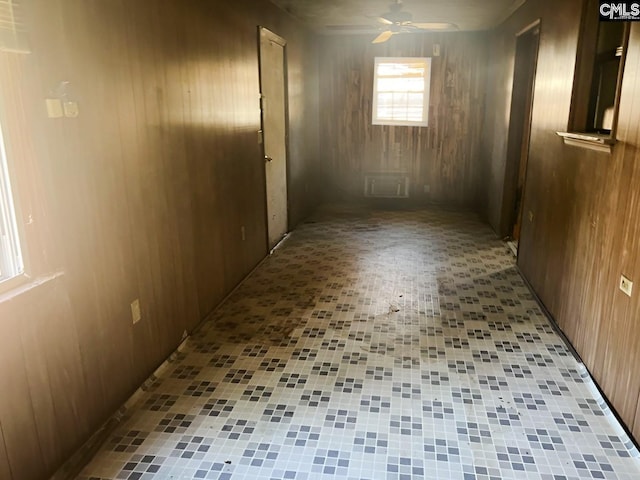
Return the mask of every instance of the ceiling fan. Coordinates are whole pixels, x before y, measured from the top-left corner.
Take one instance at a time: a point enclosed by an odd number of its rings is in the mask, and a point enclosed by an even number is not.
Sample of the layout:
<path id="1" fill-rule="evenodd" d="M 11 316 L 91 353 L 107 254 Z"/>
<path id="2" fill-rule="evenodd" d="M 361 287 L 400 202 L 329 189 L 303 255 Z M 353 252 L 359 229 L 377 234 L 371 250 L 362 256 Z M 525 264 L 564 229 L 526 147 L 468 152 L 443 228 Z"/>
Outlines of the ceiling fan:
<path id="1" fill-rule="evenodd" d="M 379 23 L 385 25 L 387 29 L 378 35 L 372 42 L 374 44 L 382 43 L 388 41 L 393 35 L 401 33 L 410 33 L 422 30 L 454 30 L 458 28 L 452 23 L 437 22 L 417 23 L 412 22 L 412 14 L 403 10 L 403 5 L 401 1 L 397 0 L 396 3 L 391 4 L 388 12 L 384 13 L 378 17 L 375 17 Z"/>

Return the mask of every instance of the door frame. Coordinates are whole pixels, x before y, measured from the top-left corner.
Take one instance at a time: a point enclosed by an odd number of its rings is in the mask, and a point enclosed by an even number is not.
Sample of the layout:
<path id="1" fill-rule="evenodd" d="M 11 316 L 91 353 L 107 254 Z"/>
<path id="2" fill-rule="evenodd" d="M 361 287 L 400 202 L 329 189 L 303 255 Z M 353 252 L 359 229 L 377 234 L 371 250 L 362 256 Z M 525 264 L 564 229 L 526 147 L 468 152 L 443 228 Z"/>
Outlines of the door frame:
<path id="1" fill-rule="evenodd" d="M 272 251 L 269 240 L 269 220 L 267 199 L 266 168 L 265 164 L 266 160 L 264 136 L 264 113 L 262 97 L 262 81 L 263 83 L 261 64 L 262 59 L 261 54 L 261 40 L 263 35 L 283 47 L 284 104 L 285 116 L 284 122 L 285 136 L 285 163 L 286 179 L 285 179 L 287 195 L 286 203 L 287 225 L 285 235 L 290 231 L 291 227 L 290 210 L 290 159 L 289 136 L 289 105 L 288 72 L 288 49 L 286 40 L 264 26 L 258 25 L 257 30 L 258 63 L 259 85 L 260 127 L 259 135 L 261 147 L 262 159 L 262 174 L 264 189 L 265 240 L 268 251 Z"/>
<path id="2" fill-rule="evenodd" d="M 526 175 L 529 156 L 531 133 L 531 128 L 540 38 L 540 29 L 541 21 L 538 19 L 518 32 L 515 36 L 514 68 L 512 86 L 512 91 L 507 142 L 505 173 L 503 188 L 502 211 L 500 229 L 501 236 L 512 238 L 514 228 L 519 222 L 521 225 L 526 185 Z M 523 66 L 534 68 L 525 80 L 530 81 L 530 88 L 525 92 L 527 96 L 525 103 L 516 101 L 521 98 L 522 90 L 516 87 L 516 82 L 523 73 L 520 69 L 523 61 L 528 62 Z M 533 49 L 523 58 L 522 49 L 517 48 L 526 40 L 527 36 L 532 37 L 531 44 L 526 47 Z M 522 187 L 519 206 L 516 204 L 518 200 L 518 186 L 521 179 Z M 523 161 L 523 152 L 526 148 L 526 153 Z"/>

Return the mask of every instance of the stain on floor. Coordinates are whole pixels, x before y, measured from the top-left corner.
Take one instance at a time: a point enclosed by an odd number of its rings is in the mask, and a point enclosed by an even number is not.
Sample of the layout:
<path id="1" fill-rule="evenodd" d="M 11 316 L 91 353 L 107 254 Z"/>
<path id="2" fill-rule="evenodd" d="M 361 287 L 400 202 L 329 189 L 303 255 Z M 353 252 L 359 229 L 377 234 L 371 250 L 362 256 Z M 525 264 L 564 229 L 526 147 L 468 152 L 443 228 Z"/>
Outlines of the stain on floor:
<path id="1" fill-rule="evenodd" d="M 185 479 L 234 480 L 240 479 L 297 480 L 332 478 L 359 480 L 430 478 L 472 480 L 509 479 L 569 480 L 591 478 L 630 480 L 640 478 L 640 456 L 597 391 L 584 366 L 576 360 L 547 320 L 516 270 L 509 248 L 471 214 L 434 210 L 393 211 L 327 207 L 297 229 L 229 298 L 176 356 L 165 374 L 147 386 L 141 400 L 78 478 L 85 479 Z"/>

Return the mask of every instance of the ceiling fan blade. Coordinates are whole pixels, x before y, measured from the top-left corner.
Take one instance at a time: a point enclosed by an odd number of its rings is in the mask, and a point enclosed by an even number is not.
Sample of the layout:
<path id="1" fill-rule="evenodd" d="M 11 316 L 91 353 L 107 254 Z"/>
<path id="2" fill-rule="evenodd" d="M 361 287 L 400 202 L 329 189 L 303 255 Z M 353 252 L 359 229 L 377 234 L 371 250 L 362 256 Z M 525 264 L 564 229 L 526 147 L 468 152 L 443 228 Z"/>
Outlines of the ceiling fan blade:
<path id="1" fill-rule="evenodd" d="M 411 26 L 421 29 L 428 30 L 456 30 L 459 28 L 454 24 L 443 22 L 428 22 L 426 23 L 410 23 Z"/>
<path id="2" fill-rule="evenodd" d="M 383 43 L 390 39 L 394 32 L 393 32 L 389 30 L 383 32 L 371 42 L 374 44 Z"/>
<path id="3" fill-rule="evenodd" d="M 374 17 L 379 23 L 387 25 L 392 25 L 393 23 L 392 21 L 386 18 L 382 17 Z"/>

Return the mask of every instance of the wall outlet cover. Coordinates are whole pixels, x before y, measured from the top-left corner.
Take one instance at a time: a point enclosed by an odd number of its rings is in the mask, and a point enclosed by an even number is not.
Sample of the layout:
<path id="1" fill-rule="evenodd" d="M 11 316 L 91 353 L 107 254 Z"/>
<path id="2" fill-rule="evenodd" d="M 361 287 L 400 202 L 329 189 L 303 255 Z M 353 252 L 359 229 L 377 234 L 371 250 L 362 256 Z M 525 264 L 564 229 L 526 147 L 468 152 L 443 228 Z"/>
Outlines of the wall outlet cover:
<path id="1" fill-rule="evenodd" d="M 619 287 L 621 291 L 623 291 L 627 296 L 631 297 L 632 291 L 633 283 L 630 279 L 623 275 L 621 275 Z"/>
<path id="2" fill-rule="evenodd" d="M 79 110 L 78 103 L 74 101 L 66 101 L 63 103 L 64 115 L 65 117 L 70 118 L 77 118 L 79 115 Z"/>
<path id="3" fill-rule="evenodd" d="M 137 299 L 132 302 L 131 303 L 131 311 L 133 325 L 134 324 L 141 320 L 141 312 L 139 299 Z"/>

